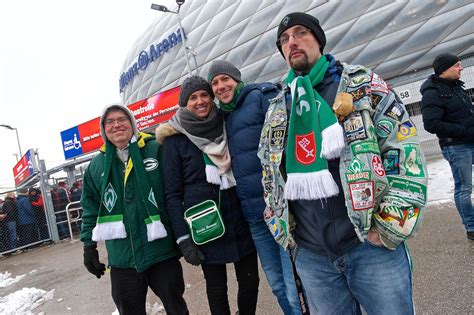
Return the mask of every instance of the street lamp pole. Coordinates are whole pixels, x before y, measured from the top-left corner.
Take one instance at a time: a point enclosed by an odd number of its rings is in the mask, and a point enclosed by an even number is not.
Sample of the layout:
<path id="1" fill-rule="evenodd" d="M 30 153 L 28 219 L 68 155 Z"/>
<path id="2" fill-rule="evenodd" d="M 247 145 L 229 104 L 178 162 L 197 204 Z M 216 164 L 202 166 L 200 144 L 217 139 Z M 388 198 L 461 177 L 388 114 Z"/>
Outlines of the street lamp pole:
<path id="1" fill-rule="evenodd" d="M 0 127 L 3 127 L 10 130 L 15 130 L 16 134 L 18 147 L 20 155 L 20 157 L 22 157 L 22 153 L 19 139 L 18 130 L 18 129 L 9 125 L 4 124 L 0 124 Z"/>
<path id="2" fill-rule="evenodd" d="M 159 11 L 166 13 L 170 13 L 178 15 L 177 16 L 180 29 L 183 39 L 183 43 L 185 47 L 185 51 L 184 52 L 189 76 L 192 76 L 192 72 L 188 53 L 189 47 L 187 46 L 187 42 L 186 37 L 182 24 L 181 18 L 179 13 L 181 5 L 186 1 L 182 0 L 177 0 L 178 8 L 178 10 L 176 11 L 169 10 L 166 6 L 161 5 L 157 4 L 153 4 L 151 5 L 151 9 Z"/>

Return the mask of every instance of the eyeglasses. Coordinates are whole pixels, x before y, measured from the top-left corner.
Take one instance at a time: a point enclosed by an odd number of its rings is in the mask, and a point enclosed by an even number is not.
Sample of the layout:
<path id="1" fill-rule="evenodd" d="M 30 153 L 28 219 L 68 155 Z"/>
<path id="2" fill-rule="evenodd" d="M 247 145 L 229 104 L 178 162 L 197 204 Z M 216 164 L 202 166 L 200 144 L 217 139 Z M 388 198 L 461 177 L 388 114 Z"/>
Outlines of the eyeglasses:
<path id="1" fill-rule="evenodd" d="M 301 30 L 289 35 L 288 34 L 284 34 L 280 36 L 280 37 L 276 42 L 278 46 L 283 46 L 287 44 L 288 44 L 290 37 L 292 37 L 295 39 L 299 39 L 307 35 L 310 31 L 309 29 L 303 29 L 305 30 Z"/>
<path id="2" fill-rule="evenodd" d="M 117 124 L 122 125 L 126 123 L 130 119 L 127 117 L 120 117 L 116 119 L 106 119 L 104 122 L 104 124 L 108 126 L 112 126 L 116 124 L 114 123 L 119 123 Z"/>

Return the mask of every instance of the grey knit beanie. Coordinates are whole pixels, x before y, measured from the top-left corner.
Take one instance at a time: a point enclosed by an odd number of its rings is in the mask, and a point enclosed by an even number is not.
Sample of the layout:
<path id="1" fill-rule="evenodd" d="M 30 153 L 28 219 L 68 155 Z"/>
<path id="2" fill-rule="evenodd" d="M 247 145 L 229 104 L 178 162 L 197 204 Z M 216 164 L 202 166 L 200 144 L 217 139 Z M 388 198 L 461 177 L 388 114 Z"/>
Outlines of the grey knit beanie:
<path id="1" fill-rule="evenodd" d="M 193 76 L 188 78 L 182 83 L 181 87 L 181 91 L 179 97 L 179 106 L 183 107 L 187 107 L 187 102 L 192 93 L 201 90 L 207 91 L 211 96 L 212 99 L 214 99 L 214 94 L 211 87 L 207 81 L 203 78 L 199 76 Z"/>
<path id="2" fill-rule="evenodd" d="M 241 76 L 241 72 L 232 63 L 222 60 L 216 60 L 214 61 L 213 61 L 210 68 L 209 67 L 208 76 L 208 82 L 211 82 L 212 80 L 216 75 L 223 74 L 227 75 L 231 77 L 236 81 L 238 82 L 242 82 Z"/>

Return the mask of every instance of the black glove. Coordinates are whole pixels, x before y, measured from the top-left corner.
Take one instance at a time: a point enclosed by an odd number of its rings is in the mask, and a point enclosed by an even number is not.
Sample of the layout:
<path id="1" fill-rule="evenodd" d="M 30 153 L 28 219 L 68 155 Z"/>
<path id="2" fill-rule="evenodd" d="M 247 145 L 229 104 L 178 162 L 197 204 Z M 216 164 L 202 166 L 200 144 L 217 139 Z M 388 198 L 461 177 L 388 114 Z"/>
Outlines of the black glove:
<path id="1" fill-rule="evenodd" d="M 103 274 L 104 276 L 105 268 L 106 270 L 105 264 L 101 263 L 100 264 L 98 252 L 95 245 L 90 245 L 88 246 L 84 246 L 84 264 L 89 272 L 93 274 L 98 278 L 100 278 Z"/>
<path id="2" fill-rule="evenodd" d="M 204 255 L 194 242 L 193 242 L 191 238 L 187 238 L 183 240 L 179 243 L 179 245 L 180 249 L 186 261 L 191 264 L 195 266 L 197 266 L 202 263 L 205 259 Z"/>

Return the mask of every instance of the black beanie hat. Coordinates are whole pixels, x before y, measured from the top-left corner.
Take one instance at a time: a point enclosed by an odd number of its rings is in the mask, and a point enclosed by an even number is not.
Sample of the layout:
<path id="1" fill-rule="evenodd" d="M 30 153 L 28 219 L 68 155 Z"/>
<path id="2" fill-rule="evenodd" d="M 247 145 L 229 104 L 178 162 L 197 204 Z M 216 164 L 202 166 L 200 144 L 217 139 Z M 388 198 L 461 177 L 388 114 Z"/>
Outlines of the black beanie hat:
<path id="1" fill-rule="evenodd" d="M 179 98 L 179 106 L 183 107 L 187 107 L 187 102 L 191 94 L 197 91 L 202 90 L 206 91 L 210 94 L 212 99 L 214 99 L 214 94 L 208 82 L 203 78 L 199 76 L 193 76 L 188 78 L 182 83 Z"/>
<path id="2" fill-rule="evenodd" d="M 323 50 L 326 44 L 326 37 L 324 32 L 319 23 L 319 20 L 311 15 L 305 13 L 299 12 L 295 12 L 287 15 L 282 19 L 278 28 L 277 35 L 277 46 L 281 54 L 283 54 L 279 41 L 280 35 L 289 28 L 297 25 L 301 25 L 306 27 L 311 30 L 311 31 L 319 43 L 320 45 L 320 52 L 323 53 Z"/>
<path id="3" fill-rule="evenodd" d="M 223 74 L 227 75 L 233 78 L 236 82 L 241 82 L 241 73 L 232 63 L 222 60 L 217 60 L 213 61 L 209 69 L 208 74 L 208 82 L 211 82 L 212 80 L 216 75 Z"/>
<path id="4" fill-rule="evenodd" d="M 432 65 L 436 75 L 440 75 L 441 74 L 455 64 L 461 60 L 456 56 L 451 54 L 445 53 L 447 54 L 441 54 L 437 56 L 434 60 Z"/>

